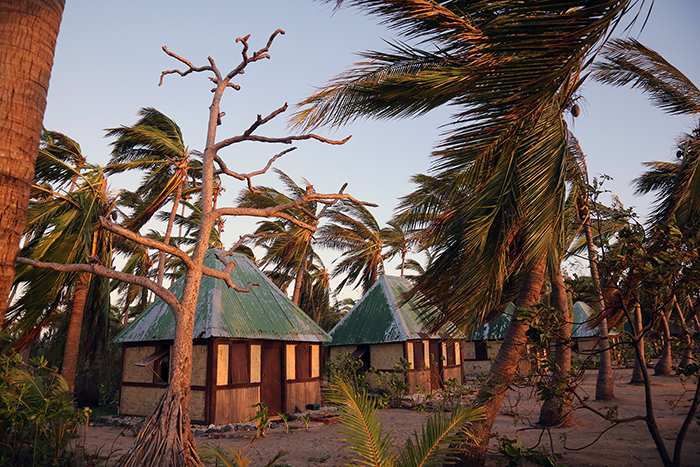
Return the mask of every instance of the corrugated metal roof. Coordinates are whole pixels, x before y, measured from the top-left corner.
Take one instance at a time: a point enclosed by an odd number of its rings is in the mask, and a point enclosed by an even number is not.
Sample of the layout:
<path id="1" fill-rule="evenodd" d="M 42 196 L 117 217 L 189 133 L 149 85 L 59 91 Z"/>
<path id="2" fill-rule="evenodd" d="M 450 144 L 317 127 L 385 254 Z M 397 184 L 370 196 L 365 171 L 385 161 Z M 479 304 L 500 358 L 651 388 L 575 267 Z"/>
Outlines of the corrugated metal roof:
<path id="1" fill-rule="evenodd" d="M 320 327 L 273 284 L 246 256 L 234 253 L 227 258 L 237 266 L 230 272 L 233 282 L 244 288 L 248 282 L 259 282 L 261 286 L 253 286 L 249 292 L 238 292 L 228 287 L 224 281 L 207 276 L 202 277 L 195 316 L 193 338 L 221 337 L 291 341 L 326 342 L 331 338 Z M 174 317 L 169 307 L 162 300 L 158 299 L 115 338 L 115 342 L 141 342 L 173 339 L 175 326 Z M 216 253 L 224 253 L 219 250 L 210 250 L 205 256 L 204 265 L 222 271 L 225 265 L 216 257 Z M 168 289 L 180 298 L 184 285 L 184 277 L 181 277 Z"/>
<path id="2" fill-rule="evenodd" d="M 592 308 L 585 303 L 578 300 L 573 306 L 574 310 L 574 317 L 571 336 L 575 338 L 594 337 L 598 335 L 597 329 L 589 329 L 588 327 L 589 321 L 593 313 Z"/>
<path id="3" fill-rule="evenodd" d="M 510 324 L 511 316 L 515 310 L 515 306 L 513 303 L 509 303 L 506 307 L 503 314 L 497 319 L 488 323 L 484 323 L 477 328 L 472 336 L 469 340 L 503 340 L 503 339 Z"/>
<path id="4" fill-rule="evenodd" d="M 400 306 L 402 295 L 412 289 L 412 284 L 405 278 L 383 275 L 360 300 L 330 332 L 333 341 L 328 345 L 353 345 L 401 342 L 408 340 L 426 339 L 424 328 L 419 316 L 428 309 L 418 307 L 415 298 Z M 455 338 L 465 338 L 454 326 L 450 326 L 426 338 L 441 339 L 441 331 Z"/>

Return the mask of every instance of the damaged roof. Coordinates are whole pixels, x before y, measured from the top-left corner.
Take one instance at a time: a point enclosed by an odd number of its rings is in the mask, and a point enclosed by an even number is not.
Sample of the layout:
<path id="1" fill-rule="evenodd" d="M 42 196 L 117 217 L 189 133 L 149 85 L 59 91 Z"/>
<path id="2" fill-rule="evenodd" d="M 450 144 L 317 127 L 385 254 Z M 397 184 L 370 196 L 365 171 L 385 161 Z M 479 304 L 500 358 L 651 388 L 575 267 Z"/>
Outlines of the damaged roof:
<path id="1" fill-rule="evenodd" d="M 448 337 L 461 339 L 465 337 L 454 325 L 447 325 L 437 333 L 431 334 L 426 334 L 420 315 L 425 312 L 430 312 L 430 307 L 419 307 L 415 298 L 402 304 L 402 296 L 412 288 L 412 284 L 405 278 L 383 275 L 377 281 L 359 301 L 330 332 L 332 339 L 331 346 L 346 345 L 376 344 L 428 339 L 442 339 Z"/>
<path id="2" fill-rule="evenodd" d="M 202 277 L 195 316 L 193 338 L 220 337 L 271 340 L 317 342 L 327 342 L 331 337 L 297 306 L 259 270 L 251 260 L 242 254 L 234 253 L 226 257 L 236 265 L 230 274 L 234 283 L 243 288 L 250 282 L 258 282 L 261 286 L 252 286 L 249 292 L 238 292 L 228 287 L 223 280 L 207 276 Z M 173 340 L 175 327 L 174 314 L 163 300 L 157 299 L 115 338 L 116 343 Z M 225 252 L 218 250 L 210 250 L 205 254 L 204 265 L 222 271 L 226 267 L 216 256 Z M 168 288 L 179 298 L 182 294 L 185 278 L 183 275 Z"/>

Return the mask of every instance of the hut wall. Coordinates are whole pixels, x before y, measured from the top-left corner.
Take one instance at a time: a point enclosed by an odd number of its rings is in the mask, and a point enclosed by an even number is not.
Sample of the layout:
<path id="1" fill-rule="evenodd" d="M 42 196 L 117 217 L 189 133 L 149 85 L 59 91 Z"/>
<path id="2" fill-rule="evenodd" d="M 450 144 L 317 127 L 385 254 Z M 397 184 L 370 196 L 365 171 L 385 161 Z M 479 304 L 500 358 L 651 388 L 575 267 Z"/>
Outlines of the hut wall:
<path id="1" fill-rule="evenodd" d="M 122 379 L 124 382 L 151 383 L 153 380 L 153 373 L 151 369 L 147 367 L 136 366 L 136 363 L 150 355 L 156 351 L 156 346 L 141 346 L 137 347 L 123 347 L 124 357 L 123 355 L 124 362 Z"/>
<path id="2" fill-rule="evenodd" d="M 190 407 L 190 417 L 192 421 L 199 422 L 205 422 L 205 390 L 192 390 L 191 394 Z"/>
<path id="3" fill-rule="evenodd" d="M 119 410 L 120 414 L 126 415 L 149 416 L 157 402 L 164 392 L 164 388 L 160 387 L 123 386 L 122 386 L 120 398 L 120 406 Z"/>
<path id="4" fill-rule="evenodd" d="M 460 367 L 445 367 L 442 372 L 443 376 L 443 381 L 446 382 L 451 378 L 453 378 L 462 384 L 462 372 Z"/>
<path id="5" fill-rule="evenodd" d="M 295 382 L 288 381 L 286 385 L 286 407 L 288 412 L 292 412 L 295 410 L 295 406 L 298 406 L 302 411 L 305 410 L 307 404 L 321 404 L 321 395 L 320 380 L 313 380 L 315 381 Z"/>
<path id="6" fill-rule="evenodd" d="M 409 372 L 408 377 L 410 385 L 409 393 L 417 392 L 416 387 L 417 386 L 421 392 L 431 392 L 430 374 L 430 370 L 417 370 Z"/>
<path id="7" fill-rule="evenodd" d="M 465 375 L 469 376 L 473 379 L 475 377 L 480 374 L 486 374 L 490 369 L 492 361 L 488 360 L 470 360 L 465 362 Z"/>
<path id="8" fill-rule="evenodd" d="M 207 345 L 193 345 L 193 358 L 192 373 L 191 386 L 206 386 L 207 360 Z"/>
<path id="9" fill-rule="evenodd" d="M 221 424 L 239 422 L 250 420 L 255 415 L 256 409 L 250 406 L 260 403 L 260 389 L 258 385 L 253 387 L 220 389 L 216 391 L 216 410 L 214 424 Z"/>
<path id="10" fill-rule="evenodd" d="M 333 346 L 329 347 L 329 352 L 328 356 L 331 361 L 336 359 L 340 355 L 347 353 L 351 354 L 357 349 L 357 345 L 347 345 L 343 346 Z"/>
<path id="11" fill-rule="evenodd" d="M 404 348 L 403 343 L 391 343 L 389 344 L 378 344 L 370 346 L 370 353 L 371 365 L 380 370 L 393 370 L 394 366 L 398 363 L 400 358 L 404 357 Z"/>

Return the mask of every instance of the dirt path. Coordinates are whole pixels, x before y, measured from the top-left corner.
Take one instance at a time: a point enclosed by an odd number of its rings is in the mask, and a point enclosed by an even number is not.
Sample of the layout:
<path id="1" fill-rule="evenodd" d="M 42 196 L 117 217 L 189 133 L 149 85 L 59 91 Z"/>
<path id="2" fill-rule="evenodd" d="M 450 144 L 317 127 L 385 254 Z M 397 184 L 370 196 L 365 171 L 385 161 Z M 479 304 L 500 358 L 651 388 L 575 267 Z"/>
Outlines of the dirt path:
<path id="1" fill-rule="evenodd" d="M 580 451 L 566 450 L 564 444 L 570 449 L 586 446 L 611 424 L 588 411 L 579 409 L 576 414 L 576 423 L 574 427 L 550 430 L 554 451 L 565 455 L 559 462 L 570 467 L 591 466 L 599 467 L 658 466 L 662 463 L 644 422 L 620 425 L 609 430 L 592 446 Z M 289 423 L 293 428 L 288 435 L 283 426 L 269 430 L 267 438 L 259 439 L 246 450 L 255 465 L 263 465 L 282 448 L 289 453 L 278 462 L 277 466 L 341 466 L 347 459 L 349 454 L 337 433 L 338 425 L 311 422 L 307 433 L 301 420 Z M 655 414 L 662 434 L 671 452 L 676 434 L 683 421 L 692 393 L 684 393 L 685 389 L 677 378 L 652 377 Z M 524 446 L 533 447 L 542 433 L 541 429 L 530 429 L 529 424 L 537 421 L 539 410 L 530 397 L 531 390 L 509 392 L 501 412 L 493 428 L 500 435 L 519 439 Z M 89 455 L 98 452 L 105 458 L 112 452 L 108 465 L 114 465 L 117 457 L 134 442 L 133 434 L 114 427 L 89 427 L 86 440 L 86 448 Z M 604 403 L 592 401 L 591 406 L 606 411 L 605 407 L 618 406 L 620 417 L 642 415 L 644 410 L 643 387 L 625 384 L 630 378 L 631 370 L 615 370 L 617 400 Z M 425 422 L 429 415 L 401 409 L 380 410 L 379 417 L 386 431 L 392 427 L 397 447 L 403 446 L 407 438 Z M 228 434 L 222 439 L 196 436 L 197 445 L 201 447 L 207 444 L 219 445 L 224 448 L 241 449 L 249 443 L 254 432 L 237 431 Z M 700 466 L 700 426 L 693 422 L 683 446 L 683 466 Z M 594 394 L 595 372 L 590 372 L 580 389 L 582 394 Z M 497 466 L 496 442 L 492 440 L 492 453 L 489 458 L 489 466 Z M 550 435 L 545 431 L 541 441 L 551 452 Z"/>

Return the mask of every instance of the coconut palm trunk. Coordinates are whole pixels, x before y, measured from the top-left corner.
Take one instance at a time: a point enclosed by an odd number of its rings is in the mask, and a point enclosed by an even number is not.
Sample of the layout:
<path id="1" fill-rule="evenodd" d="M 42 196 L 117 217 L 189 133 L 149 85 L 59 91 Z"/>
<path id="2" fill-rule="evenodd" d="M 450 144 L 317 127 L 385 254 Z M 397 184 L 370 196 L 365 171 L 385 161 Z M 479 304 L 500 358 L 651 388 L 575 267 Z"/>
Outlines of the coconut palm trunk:
<path id="1" fill-rule="evenodd" d="M 668 320 L 670 314 L 670 310 L 669 313 L 664 312 L 660 313 L 661 330 L 663 341 L 663 346 L 660 358 L 654 368 L 654 374 L 658 376 L 671 376 L 672 372 L 671 335 Z"/>
<path id="2" fill-rule="evenodd" d="M 540 414 L 539 423 L 544 426 L 571 426 L 574 421 L 574 415 L 570 393 L 568 389 L 569 375 L 571 368 L 571 340 L 572 322 L 568 299 L 561 270 L 560 268 L 552 280 L 551 305 L 560 315 L 559 319 L 561 323 L 555 345 L 555 367 L 552 373 L 552 385 L 557 386 L 565 386 L 564 396 L 560 398 L 551 398 L 544 401 Z"/>
<path id="3" fill-rule="evenodd" d="M 682 326 L 683 333 L 681 338 L 684 342 L 679 351 L 680 355 L 679 368 L 685 368 L 692 364 L 693 364 L 692 349 L 693 343 L 689 333 L 687 324 L 676 295 L 674 293 L 673 302 L 673 307 L 677 314 L 679 322 Z"/>
<path id="4" fill-rule="evenodd" d="M 182 195 L 184 182 L 186 175 L 186 171 L 177 187 L 173 200 L 173 204 L 166 230 L 164 241 L 165 244 L 170 244 L 170 240 L 175 219 Z M 157 281 L 158 285 L 162 285 L 164 277 L 166 257 L 166 253 L 162 251 L 159 254 L 159 261 Z"/>
<path id="5" fill-rule="evenodd" d="M 596 388 L 595 400 L 611 400 L 615 399 L 611 355 L 609 340 L 609 334 L 606 319 L 602 319 L 598 325 L 598 329 L 600 341 L 598 349 L 599 353 L 599 367 Z M 601 315 L 605 309 L 604 301 L 596 260 L 596 255 L 591 228 L 591 221 L 590 210 L 586 215 L 583 228 L 586 239 L 591 277 L 596 296 L 595 307 L 597 314 Z"/>
<path id="6" fill-rule="evenodd" d="M 0 0 L 0 92 L 0 184 L 0 326 L 3 322 L 8 305 L 7 300 L 15 273 L 15 262 L 18 255 L 20 240 L 24 230 L 30 190 L 39 144 L 56 41 L 64 7 L 64 0 Z"/>
<path id="7" fill-rule="evenodd" d="M 69 327 L 65 345 L 63 361 L 61 373 L 65 380 L 70 391 L 73 392 L 74 390 L 81 335 L 83 317 L 87 296 L 89 291 L 92 274 L 88 273 L 81 273 L 77 282 L 73 296 L 70 317 Z"/>
<path id="8" fill-rule="evenodd" d="M 301 300 L 301 294 L 303 279 L 307 268 L 309 251 L 308 250 L 308 244 L 303 255 L 295 277 L 295 286 L 293 296 L 293 301 L 298 307 Z"/>
<path id="9" fill-rule="evenodd" d="M 543 257 L 538 263 L 531 267 L 523 279 L 516 303 L 516 308 L 500 349 L 492 365 L 485 382 L 478 393 L 477 398 L 485 410 L 485 420 L 473 423 L 472 432 L 477 442 L 473 445 L 467 446 L 460 456 L 457 466 L 464 467 L 484 466 L 486 459 L 491 430 L 509 385 L 518 367 L 521 358 L 526 348 L 527 339 L 526 334 L 530 326 L 527 322 L 518 320 L 518 308 L 530 307 L 539 301 L 544 280 L 545 261 Z"/>
<path id="10" fill-rule="evenodd" d="M 640 303 L 636 303 L 634 309 L 634 314 L 633 327 L 635 334 L 635 339 L 639 339 L 638 354 L 634 362 L 632 376 L 630 383 L 639 385 L 644 384 L 644 379 L 642 369 L 642 365 L 646 365 L 646 359 L 644 349 L 644 338 L 642 333 L 643 325 L 641 307 Z"/>

